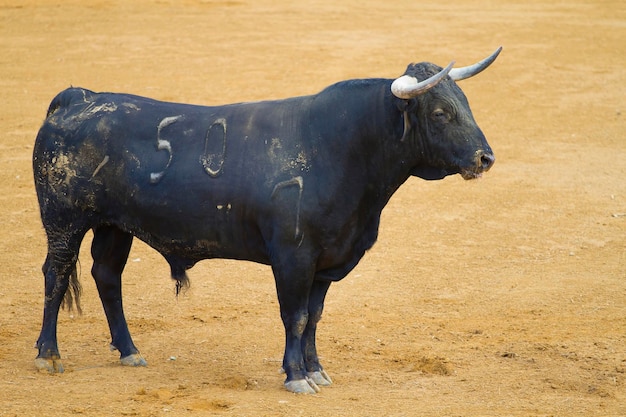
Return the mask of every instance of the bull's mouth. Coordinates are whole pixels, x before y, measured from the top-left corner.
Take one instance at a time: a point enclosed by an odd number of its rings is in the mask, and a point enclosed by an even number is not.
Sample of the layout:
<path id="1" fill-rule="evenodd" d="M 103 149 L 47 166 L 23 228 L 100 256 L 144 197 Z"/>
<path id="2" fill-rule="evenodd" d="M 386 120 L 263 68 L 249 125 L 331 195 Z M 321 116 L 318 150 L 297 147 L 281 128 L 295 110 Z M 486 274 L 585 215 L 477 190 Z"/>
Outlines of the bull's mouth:
<path id="1" fill-rule="evenodd" d="M 482 176 L 483 171 L 482 170 L 478 171 L 472 170 L 462 169 L 461 171 L 460 169 L 460 174 L 464 180 L 471 180 L 481 178 Z"/>
<path id="2" fill-rule="evenodd" d="M 475 160 L 473 164 L 462 166 L 462 164 L 458 164 L 453 168 L 454 165 L 446 167 L 426 166 L 414 167 L 410 174 L 427 180 L 438 180 L 450 175 L 459 174 L 465 180 L 471 180 L 481 178 L 484 172 L 488 171 L 491 167 L 495 159 L 492 154 L 485 155 L 485 152 L 480 151 L 475 154 Z"/>

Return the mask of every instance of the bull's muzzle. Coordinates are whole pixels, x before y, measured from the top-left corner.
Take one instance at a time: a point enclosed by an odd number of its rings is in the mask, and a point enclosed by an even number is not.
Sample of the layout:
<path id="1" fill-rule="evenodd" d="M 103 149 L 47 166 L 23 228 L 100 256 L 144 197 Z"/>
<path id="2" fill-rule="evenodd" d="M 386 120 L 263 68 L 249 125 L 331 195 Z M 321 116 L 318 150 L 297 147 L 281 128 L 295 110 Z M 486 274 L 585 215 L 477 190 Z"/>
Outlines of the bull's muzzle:
<path id="1" fill-rule="evenodd" d="M 492 167 L 495 162 L 495 157 L 491 151 L 487 152 L 483 150 L 477 150 L 474 156 L 474 163 L 472 167 L 468 169 L 461 170 L 461 176 L 466 180 L 478 178 L 482 176 L 482 173 L 488 171 Z"/>
<path id="2" fill-rule="evenodd" d="M 477 151 L 476 156 L 476 160 L 477 164 L 481 167 L 483 172 L 487 171 L 492 167 L 495 162 L 495 157 L 492 152 L 487 152 L 480 150 L 482 151 Z"/>

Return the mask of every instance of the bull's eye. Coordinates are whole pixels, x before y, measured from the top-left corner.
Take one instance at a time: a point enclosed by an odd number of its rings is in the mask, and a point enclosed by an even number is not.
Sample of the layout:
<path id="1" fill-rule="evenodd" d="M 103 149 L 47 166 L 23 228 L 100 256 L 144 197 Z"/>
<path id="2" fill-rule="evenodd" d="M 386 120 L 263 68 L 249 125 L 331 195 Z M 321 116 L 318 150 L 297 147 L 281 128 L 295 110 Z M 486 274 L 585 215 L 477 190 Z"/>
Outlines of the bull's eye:
<path id="1" fill-rule="evenodd" d="M 435 121 L 441 123 L 446 123 L 450 121 L 451 117 L 450 113 L 449 113 L 444 110 L 440 108 L 436 108 L 431 114 L 431 118 Z"/>

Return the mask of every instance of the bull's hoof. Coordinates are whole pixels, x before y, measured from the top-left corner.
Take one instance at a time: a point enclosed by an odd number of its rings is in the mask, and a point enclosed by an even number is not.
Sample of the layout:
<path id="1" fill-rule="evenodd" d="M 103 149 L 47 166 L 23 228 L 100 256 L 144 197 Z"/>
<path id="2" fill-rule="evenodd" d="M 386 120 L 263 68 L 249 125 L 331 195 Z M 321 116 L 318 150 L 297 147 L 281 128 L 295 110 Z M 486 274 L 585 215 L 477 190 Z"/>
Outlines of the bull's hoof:
<path id="1" fill-rule="evenodd" d="M 45 371 L 51 373 L 64 373 L 64 368 L 60 359 L 44 358 L 35 358 L 35 364 L 36 368 L 40 371 Z"/>
<path id="2" fill-rule="evenodd" d="M 307 377 L 304 379 L 298 380 L 294 380 L 285 382 L 285 388 L 290 392 L 298 394 L 315 394 L 321 392 L 319 387 L 311 378 Z"/>
<path id="3" fill-rule="evenodd" d="M 332 384 L 332 380 L 328 374 L 323 370 L 319 370 L 321 371 L 309 372 L 308 371 L 307 375 L 316 385 L 321 386 L 329 386 Z"/>
<path id="4" fill-rule="evenodd" d="M 120 359 L 121 364 L 125 366 L 132 366 L 136 367 L 141 366 L 147 366 L 147 361 L 143 358 L 141 354 L 137 353 L 138 354 L 132 354 L 127 356 Z"/>

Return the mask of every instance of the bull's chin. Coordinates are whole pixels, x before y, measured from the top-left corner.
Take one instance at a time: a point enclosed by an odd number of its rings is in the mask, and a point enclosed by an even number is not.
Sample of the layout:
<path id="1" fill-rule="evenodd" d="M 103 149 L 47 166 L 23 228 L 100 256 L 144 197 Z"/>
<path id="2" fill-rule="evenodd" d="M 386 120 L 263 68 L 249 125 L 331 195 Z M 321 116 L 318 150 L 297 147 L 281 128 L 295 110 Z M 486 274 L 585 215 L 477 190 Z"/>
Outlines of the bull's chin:
<path id="1" fill-rule="evenodd" d="M 421 167 L 416 167 L 411 171 L 411 175 L 427 180 L 439 180 L 445 178 L 446 176 L 453 175 L 460 172 L 459 171 L 429 166 L 425 166 Z"/>
<path id="2" fill-rule="evenodd" d="M 478 172 L 467 170 L 461 170 L 460 174 L 464 180 L 470 180 L 477 179 L 482 177 L 482 172 Z"/>
<path id="3" fill-rule="evenodd" d="M 470 180 L 477 179 L 482 177 L 482 171 L 478 171 L 469 169 L 449 169 L 434 167 L 430 167 L 416 167 L 411 171 L 411 175 L 427 180 L 439 180 L 444 178 L 449 175 L 460 174 L 464 180 Z"/>

